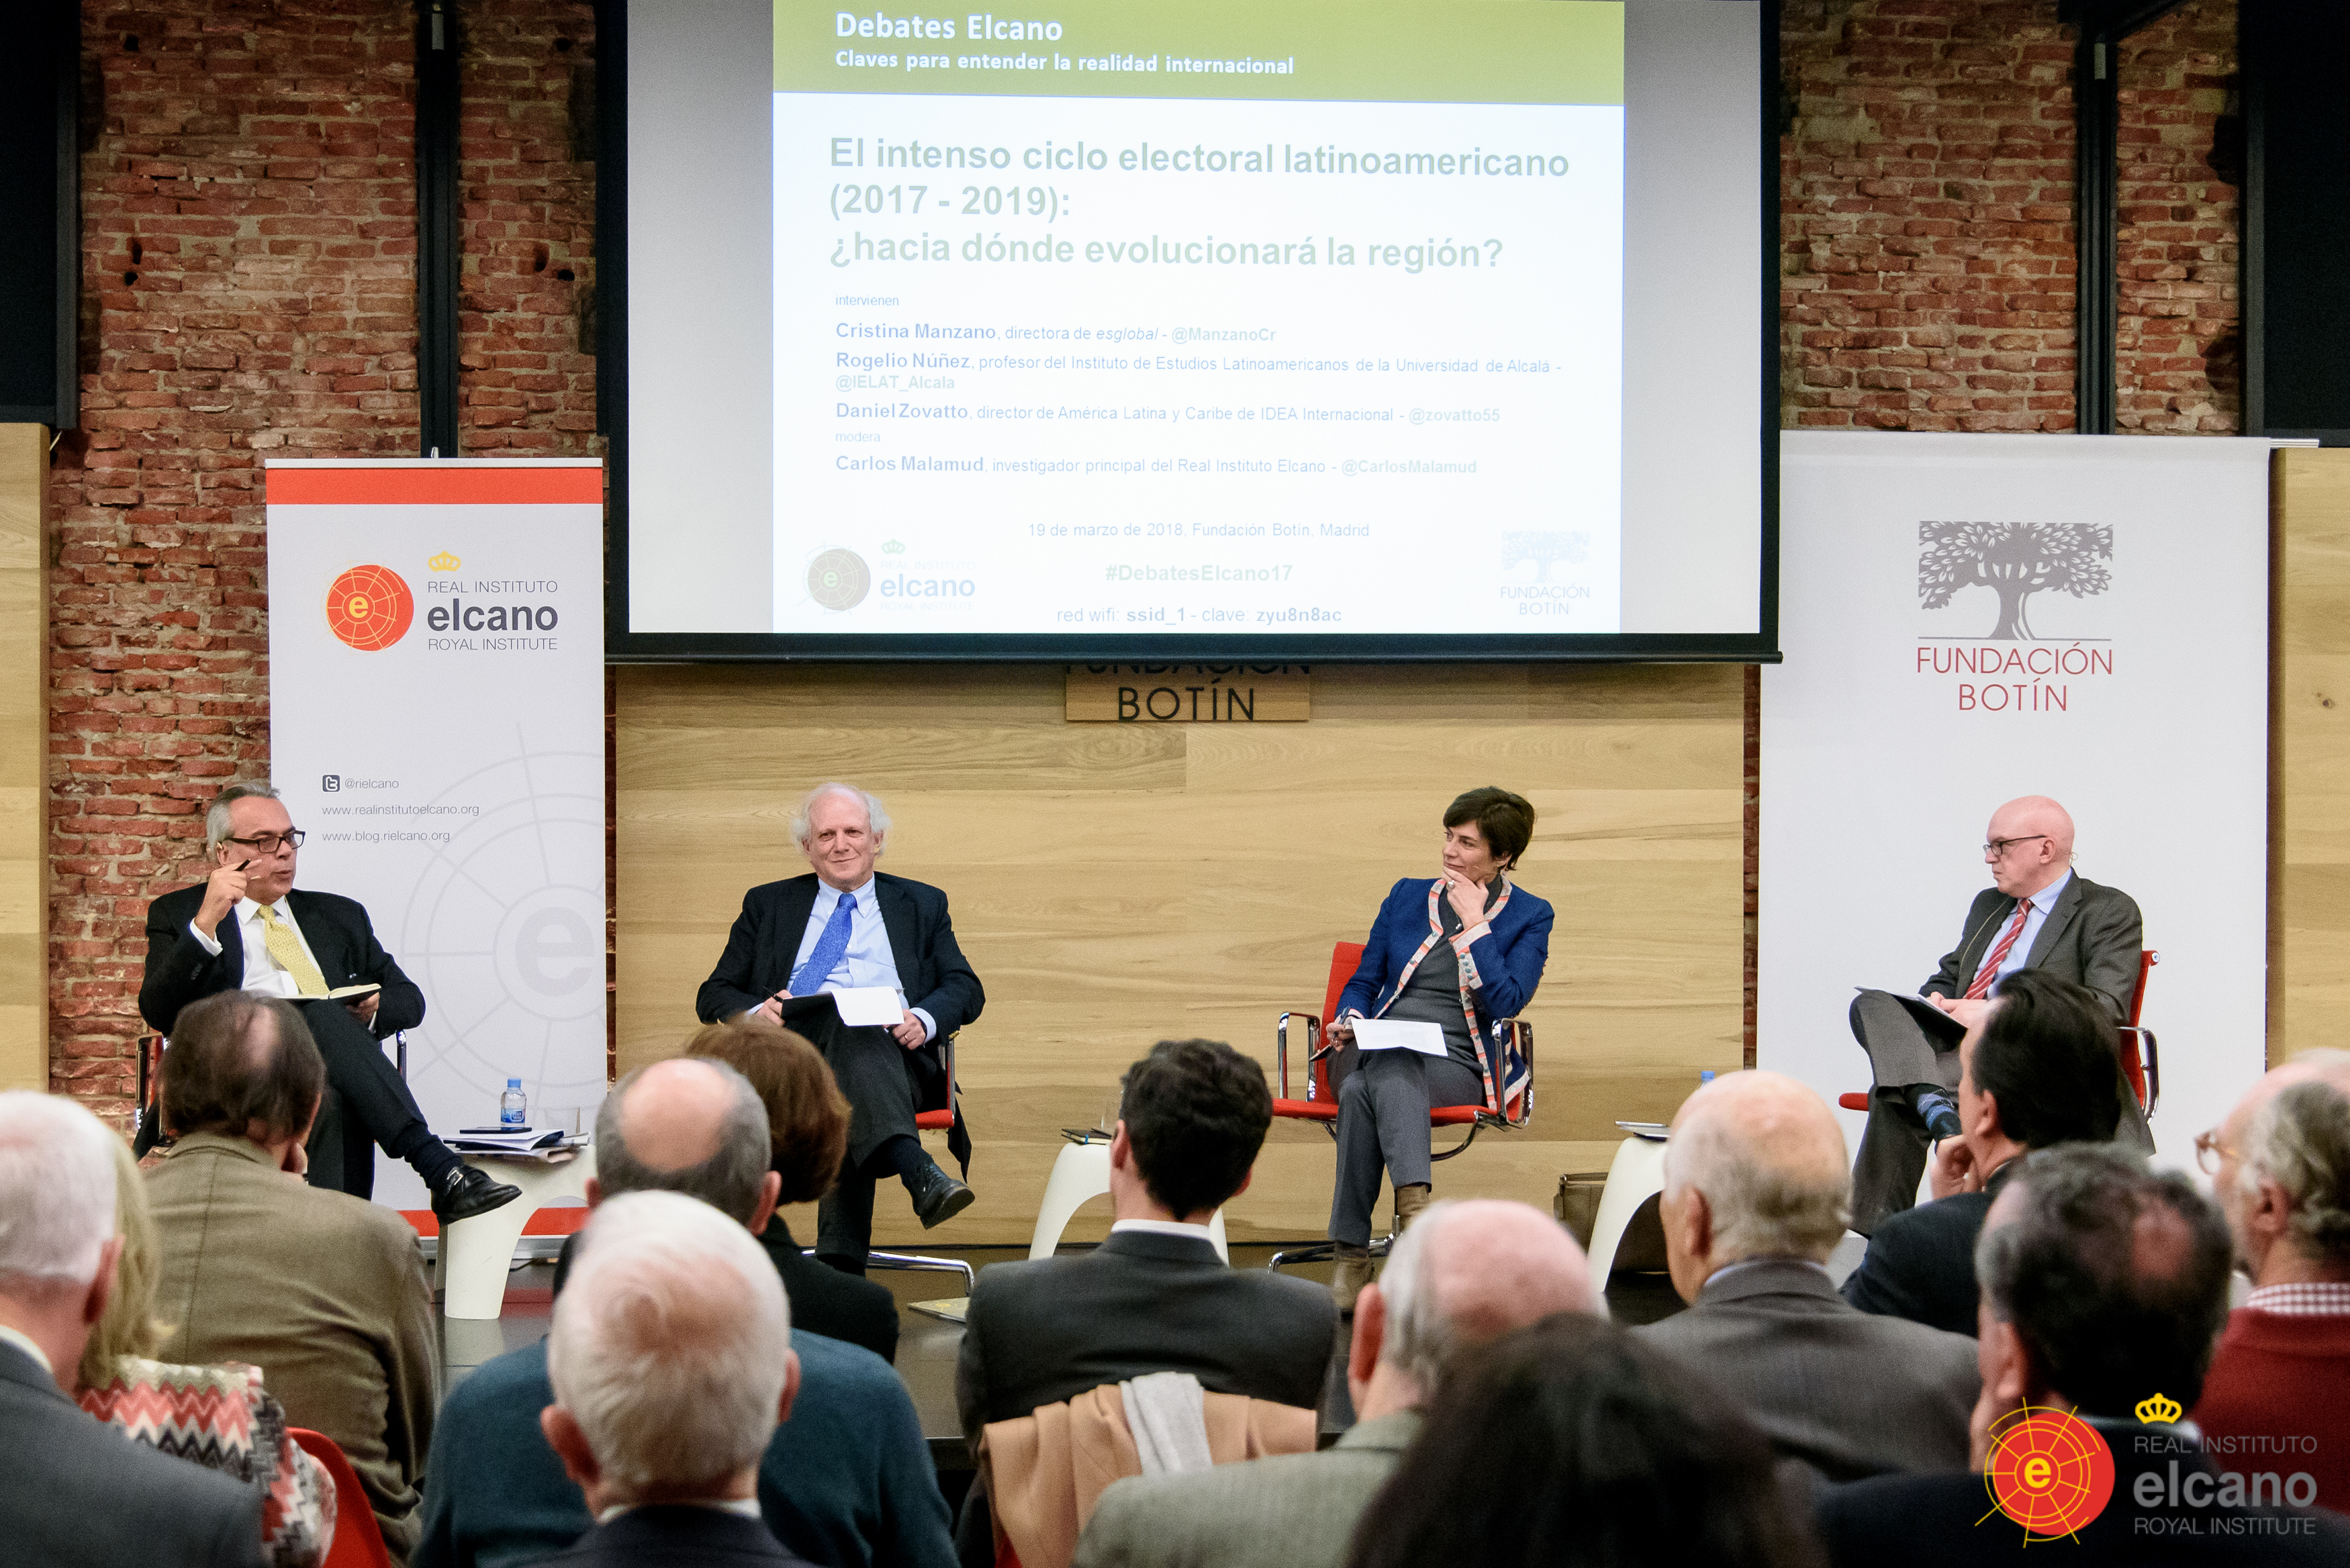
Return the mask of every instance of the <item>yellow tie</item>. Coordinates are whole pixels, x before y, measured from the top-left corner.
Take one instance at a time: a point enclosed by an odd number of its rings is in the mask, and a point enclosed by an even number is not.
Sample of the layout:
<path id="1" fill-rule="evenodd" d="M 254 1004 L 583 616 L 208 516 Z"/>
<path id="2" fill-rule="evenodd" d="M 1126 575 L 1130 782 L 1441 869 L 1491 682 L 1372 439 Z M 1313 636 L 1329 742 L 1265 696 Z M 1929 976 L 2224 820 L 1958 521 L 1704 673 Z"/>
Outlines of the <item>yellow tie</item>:
<path id="1" fill-rule="evenodd" d="M 256 905 L 263 922 L 265 945 L 271 957 L 293 977 L 302 996 L 324 996 L 328 992 L 322 975 L 293 929 L 281 920 L 270 905 Z"/>

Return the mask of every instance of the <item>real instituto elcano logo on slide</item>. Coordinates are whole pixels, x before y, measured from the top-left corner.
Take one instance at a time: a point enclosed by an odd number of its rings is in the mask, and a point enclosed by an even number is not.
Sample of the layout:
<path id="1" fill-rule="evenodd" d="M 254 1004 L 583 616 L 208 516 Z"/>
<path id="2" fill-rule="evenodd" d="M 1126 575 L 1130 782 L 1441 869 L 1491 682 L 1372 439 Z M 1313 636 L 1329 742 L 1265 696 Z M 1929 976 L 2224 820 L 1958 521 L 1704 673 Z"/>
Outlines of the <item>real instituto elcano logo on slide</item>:
<path id="1" fill-rule="evenodd" d="M 411 627 L 416 601 L 406 581 L 391 568 L 374 564 L 351 567 L 336 577 L 327 595 L 326 611 L 328 627 L 342 642 L 362 651 L 379 651 L 398 642 Z"/>
<path id="2" fill-rule="evenodd" d="M 561 618 L 556 604 L 515 602 L 519 597 L 552 597 L 558 587 L 554 579 L 467 581 L 452 577 L 463 565 L 456 554 L 443 550 L 429 557 L 427 588 L 436 598 L 423 617 L 429 632 L 460 634 L 428 638 L 427 646 L 435 651 L 474 652 L 549 651 L 558 645 L 552 635 Z M 381 651 L 400 641 L 417 619 L 418 601 L 408 582 L 390 566 L 370 564 L 348 567 L 333 579 L 324 606 L 328 627 L 341 642 L 362 652 Z"/>

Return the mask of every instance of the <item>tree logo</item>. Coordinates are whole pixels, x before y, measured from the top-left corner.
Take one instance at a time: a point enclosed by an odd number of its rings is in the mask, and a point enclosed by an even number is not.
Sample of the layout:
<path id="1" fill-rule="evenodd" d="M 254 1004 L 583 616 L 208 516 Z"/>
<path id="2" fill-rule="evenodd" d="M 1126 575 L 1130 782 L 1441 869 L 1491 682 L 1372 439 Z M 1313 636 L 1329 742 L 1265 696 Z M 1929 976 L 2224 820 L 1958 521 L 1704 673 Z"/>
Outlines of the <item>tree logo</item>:
<path id="1" fill-rule="evenodd" d="M 2022 1527 L 2029 1538 L 2051 1539 L 2074 1533 L 2100 1515 L 2110 1501 L 2116 1485 L 2116 1460 L 2103 1435 L 2070 1412 L 2026 1406 L 2012 1413 L 1992 1428 L 1991 1451 L 1983 1478 L 1997 1511 Z"/>
<path id="2" fill-rule="evenodd" d="M 398 642 L 412 623 L 415 601 L 406 582 L 389 567 L 369 564 L 348 569 L 337 577 L 330 587 L 325 607 L 329 628 L 342 642 L 362 651 L 378 651 Z"/>
<path id="3" fill-rule="evenodd" d="M 1987 637 L 1991 640 L 2036 640 L 2026 614 L 2028 598 L 2042 591 L 2064 592 L 2078 598 L 2103 594 L 2111 584 L 2112 527 L 2072 523 L 1920 522 L 1918 589 L 1923 607 L 1934 610 L 1948 606 L 1959 589 L 1977 585 L 1990 587 L 1998 595 L 1998 622 Z"/>

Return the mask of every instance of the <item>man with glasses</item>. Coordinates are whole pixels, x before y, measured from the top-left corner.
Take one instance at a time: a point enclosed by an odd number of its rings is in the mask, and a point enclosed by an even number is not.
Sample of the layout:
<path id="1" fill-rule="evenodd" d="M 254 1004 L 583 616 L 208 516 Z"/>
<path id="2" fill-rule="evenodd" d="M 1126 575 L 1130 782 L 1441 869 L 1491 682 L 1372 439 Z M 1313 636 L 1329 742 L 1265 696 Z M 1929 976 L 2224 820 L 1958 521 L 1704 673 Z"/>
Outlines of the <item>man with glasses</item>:
<path id="1" fill-rule="evenodd" d="M 519 1197 L 519 1190 L 467 1166 L 431 1132 L 411 1092 L 380 1050 L 380 1039 L 421 1023 L 426 1009 L 421 992 L 377 941 L 364 907 L 348 898 L 293 888 L 302 835 L 266 780 L 224 787 L 206 814 L 206 847 L 215 864 L 206 882 L 162 895 L 151 905 L 146 927 L 150 944 L 139 1006 L 149 1024 L 168 1036 L 186 1005 L 232 989 L 286 1000 L 298 1008 L 324 1059 L 331 1090 L 307 1143 L 309 1183 L 365 1198 L 371 1197 L 375 1145 L 413 1167 L 431 1190 L 433 1211 L 444 1224 L 486 1211 Z M 331 993 L 371 985 L 377 989 L 339 998 Z"/>
<path id="2" fill-rule="evenodd" d="M 2092 882 L 2073 871 L 2074 824 L 2054 799 L 2027 795 L 2002 805 L 1991 820 L 1982 851 L 1994 885 L 1975 896 L 1961 929 L 1961 940 L 1918 991 L 1929 1003 L 1951 1020 L 1949 1029 L 1930 1033 L 1900 1000 L 1882 992 L 1863 991 L 1850 1008 L 1850 1026 L 1871 1062 L 1874 1076 L 1867 1123 L 1854 1169 L 1854 1228 L 1869 1235 L 1887 1217 L 1912 1206 L 1931 1142 L 1958 1136 L 1959 1037 L 1982 1022 L 1992 983 L 2021 969 L 2040 970 L 2082 985 L 2098 998 L 2117 1026 L 2126 1020 L 2137 981 L 2142 939 L 2141 912 L 2127 894 Z M 2150 1152 L 2153 1145 L 2133 1096 L 2124 1095 L 2123 1124 L 2127 1135 Z"/>

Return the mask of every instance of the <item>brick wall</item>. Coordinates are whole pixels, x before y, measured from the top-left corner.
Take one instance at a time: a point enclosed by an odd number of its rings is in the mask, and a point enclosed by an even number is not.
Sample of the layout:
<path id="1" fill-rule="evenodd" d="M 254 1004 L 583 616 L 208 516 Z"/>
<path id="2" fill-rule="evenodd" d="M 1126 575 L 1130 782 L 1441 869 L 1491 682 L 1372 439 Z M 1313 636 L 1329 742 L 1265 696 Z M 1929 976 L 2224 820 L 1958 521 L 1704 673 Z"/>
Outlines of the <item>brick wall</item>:
<path id="1" fill-rule="evenodd" d="M 290 0 L 162 0 L 133 9 L 90 3 L 84 14 L 82 429 L 60 441 L 52 470 L 51 956 L 53 1085 L 119 1117 L 131 1093 L 140 926 L 148 899 L 192 875 L 203 805 L 223 781 L 263 767 L 268 753 L 265 549 L 259 461 L 272 455 L 412 455 L 416 451 L 412 8 Z M 465 8 L 472 27 L 463 61 L 464 418 L 469 449 L 592 453 L 592 362 L 580 357 L 577 317 L 592 277 L 592 169 L 571 121 L 593 101 L 572 79 L 593 67 L 592 7 L 583 0 L 483 0 Z"/>

